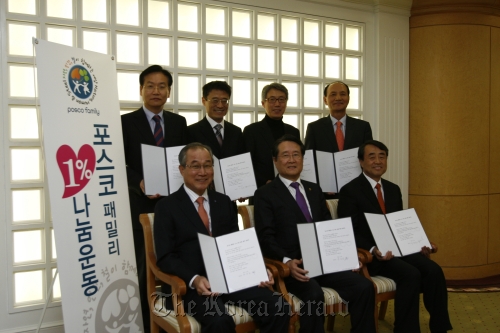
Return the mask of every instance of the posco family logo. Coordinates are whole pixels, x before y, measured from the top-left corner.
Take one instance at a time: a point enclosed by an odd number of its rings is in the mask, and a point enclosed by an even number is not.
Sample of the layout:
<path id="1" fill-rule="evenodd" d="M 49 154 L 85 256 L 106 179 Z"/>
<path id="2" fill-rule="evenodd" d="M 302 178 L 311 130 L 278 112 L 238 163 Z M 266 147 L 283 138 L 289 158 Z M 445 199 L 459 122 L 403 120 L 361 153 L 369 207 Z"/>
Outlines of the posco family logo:
<path id="1" fill-rule="evenodd" d="M 66 62 L 63 70 L 64 84 L 68 95 L 79 104 L 89 104 L 95 98 L 97 89 L 97 81 L 92 68 L 84 59 L 72 58 Z"/>

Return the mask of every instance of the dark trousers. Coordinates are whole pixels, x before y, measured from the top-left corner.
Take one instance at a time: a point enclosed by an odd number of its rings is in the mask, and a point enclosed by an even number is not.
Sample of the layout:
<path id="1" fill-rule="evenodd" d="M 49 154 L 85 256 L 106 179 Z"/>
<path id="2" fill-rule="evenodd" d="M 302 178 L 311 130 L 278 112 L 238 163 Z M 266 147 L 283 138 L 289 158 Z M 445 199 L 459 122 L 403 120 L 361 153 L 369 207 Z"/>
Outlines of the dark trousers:
<path id="1" fill-rule="evenodd" d="M 395 312 L 394 333 L 405 333 L 420 332 L 419 323 L 419 292 L 423 293 L 424 306 L 425 306 L 430 315 L 429 329 L 433 332 L 438 332 L 451 330 L 452 328 L 448 312 L 448 299 L 445 278 L 441 268 L 438 264 L 419 253 L 398 258 L 394 258 L 388 261 L 380 261 L 373 257 L 373 262 L 367 266 L 371 275 L 379 275 L 393 279 L 397 286 L 394 306 Z"/>
<path id="2" fill-rule="evenodd" d="M 338 292 L 340 296 L 347 304 L 348 311 L 351 317 L 351 333 L 375 333 L 374 311 L 375 299 L 373 284 L 369 280 L 358 274 L 350 271 L 342 272 L 328 274 L 312 278 L 307 282 L 301 282 L 291 277 L 285 278 L 285 283 L 287 290 L 297 296 L 305 303 L 300 315 L 300 333 L 324 332 L 324 321 L 325 317 L 323 308 L 325 299 L 323 291 L 321 287 L 331 288 Z"/>
<path id="3" fill-rule="evenodd" d="M 243 308 L 250 314 L 260 330 L 261 333 L 286 333 L 288 328 L 290 308 L 288 304 L 281 295 L 277 294 L 266 288 L 254 287 L 239 291 L 214 297 L 199 296 L 195 290 L 188 287 L 187 294 L 183 297 L 185 312 L 191 315 L 201 323 L 202 327 L 202 333 L 208 333 L 235 332 L 235 324 L 233 318 L 226 312 L 224 304 L 229 303 Z"/>

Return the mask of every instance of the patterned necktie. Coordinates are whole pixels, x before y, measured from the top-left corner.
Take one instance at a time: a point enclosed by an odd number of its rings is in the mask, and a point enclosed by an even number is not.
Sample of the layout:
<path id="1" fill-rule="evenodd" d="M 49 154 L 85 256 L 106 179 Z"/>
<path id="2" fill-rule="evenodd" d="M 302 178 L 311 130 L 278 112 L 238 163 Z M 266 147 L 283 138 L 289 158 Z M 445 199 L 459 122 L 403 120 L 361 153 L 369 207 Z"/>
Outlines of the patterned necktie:
<path id="1" fill-rule="evenodd" d="M 222 129 L 222 125 L 220 124 L 218 124 L 214 126 L 215 132 L 215 134 L 220 146 L 222 146 L 223 140 L 222 135 L 220 130 Z"/>
<path id="2" fill-rule="evenodd" d="M 307 222 L 312 222 L 312 219 L 305 199 L 302 193 L 300 192 L 299 187 L 300 186 L 298 182 L 292 182 L 290 186 L 292 186 L 296 191 L 296 201 L 298 205 L 305 217 Z"/>
<path id="3" fill-rule="evenodd" d="M 198 213 L 207 230 L 210 235 L 212 235 L 210 229 L 209 224 L 209 220 L 208 215 L 203 205 L 205 199 L 203 198 L 205 197 L 199 197 L 196 201 L 198 204 Z"/>
<path id="4" fill-rule="evenodd" d="M 385 203 L 382 195 L 381 186 L 378 182 L 375 187 L 377 190 L 377 198 L 380 206 L 383 213 L 386 214 L 386 212 Z"/>
<path id="5" fill-rule="evenodd" d="M 153 118 L 154 122 L 155 120 L 154 136 L 156 143 L 157 146 L 163 146 L 163 141 L 164 139 L 163 134 L 163 130 L 161 124 L 161 119 L 159 115 L 155 115 Z"/>
<path id="6" fill-rule="evenodd" d="M 339 151 L 342 151 L 344 148 L 344 135 L 342 129 L 342 122 L 338 121 L 336 123 L 337 128 L 336 129 L 336 138 Z"/>

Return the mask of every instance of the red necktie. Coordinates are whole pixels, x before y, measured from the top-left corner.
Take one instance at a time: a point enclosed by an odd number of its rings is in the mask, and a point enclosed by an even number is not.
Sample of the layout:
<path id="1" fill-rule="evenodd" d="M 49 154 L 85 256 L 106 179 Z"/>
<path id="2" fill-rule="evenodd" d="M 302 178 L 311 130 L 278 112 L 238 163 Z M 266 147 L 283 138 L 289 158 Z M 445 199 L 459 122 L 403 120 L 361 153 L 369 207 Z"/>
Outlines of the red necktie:
<path id="1" fill-rule="evenodd" d="M 211 231 L 210 231 L 208 214 L 204 208 L 203 203 L 205 199 L 203 198 L 205 197 L 199 197 L 196 201 L 198 204 L 198 213 L 208 232 L 211 236 Z"/>
<path id="2" fill-rule="evenodd" d="M 386 212 L 385 203 L 382 195 L 381 186 L 378 182 L 375 187 L 377 190 L 377 198 L 380 206 L 383 213 L 386 214 Z"/>
<path id="3" fill-rule="evenodd" d="M 336 124 L 337 128 L 336 129 L 336 138 L 339 151 L 342 151 L 344 148 L 344 135 L 342 129 L 342 123 L 339 121 L 337 121 Z"/>

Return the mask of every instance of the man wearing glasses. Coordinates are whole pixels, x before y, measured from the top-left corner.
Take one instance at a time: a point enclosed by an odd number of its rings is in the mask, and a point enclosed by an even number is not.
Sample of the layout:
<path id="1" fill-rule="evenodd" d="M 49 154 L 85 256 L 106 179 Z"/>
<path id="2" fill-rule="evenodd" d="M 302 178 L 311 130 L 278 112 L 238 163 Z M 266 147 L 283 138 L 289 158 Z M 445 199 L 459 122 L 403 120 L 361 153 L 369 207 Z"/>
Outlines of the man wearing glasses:
<path id="1" fill-rule="evenodd" d="M 272 274 L 268 271 L 268 281 L 262 281 L 258 287 L 254 287 L 231 293 L 218 295 L 212 292 L 207 276 L 197 234 L 199 233 L 216 237 L 238 231 L 237 215 L 231 200 L 226 195 L 207 189 L 213 178 L 213 158 L 209 147 L 195 141 L 185 146 L 179 154 L 179 169 L 184 181 L 179 190 L 159 201 L 155 210 L 154 233 L 157 263 L 162 272 L 176 275 L 186 283 L 186 293 L 183 298 L 185 310 L 200 322 L 204 333 L 235 332 L 235 321 L 240 317 L 228 314 L 223 303 L 230 302 L 247 310 L 259 327 L 261 333 L 287 332 L 289 318 L 288 313 L 289 305 L 279 296 L 266 287 L 274 285 Z"/>
<path id="2" fill-rule="evenodd" d="M 286 109 L 288 97 L 288 91 L 286 87 L 278 83 L 272 83 L 263 87 L 262 94 L 262 106 L 264 107 L 266 114 L 263 120 L 246 126 L 243 132 L 243 137 L 245 142 L 246 148 L 251 154 L 257 185 L 258 188 L 272 181 L 275 177 L 272 154 L 274 142 L 279 138 L 286 134 L 290 134 L 300 139 L 300 133 L 298 129 L 290 125 L 283 122 L 283 115 Z"/>
<path id="3" fill-rule="evenodd" d="M 245 148 L 241 129 L 229 122 L 224 120 L 225 115 L 227 114 L 231 95 L 231 87 L 224 81 L 213 81 L 204 85 L 202 89 L 203 93 L 202 102 L 206 111 L 206 116 L 198 122 L 192 125 L 188 126 L 188 136 L 189 142 L 200 142 L 210 147 L 214 155 L 220 159 L 241 154 L 245 152 Z"/>
<path id="4" fill-rule="evenodd" d="M 140 93 L 143 100 L 143 106 L 136 111 L 126 114 L 121 117 L 129 196 L 132 219 L 133 233 L 138 276 L 141 298 L 142 313 L 145 332 L 149 332 L 149 311 L 146 287 L 145 251 L 143 231 L 138 216 L 143 213 L 152 213 L 161 195 L 146 196 L 144 192 L 143 170 L 142 163 L 141 144 L 154 145 L 164 147 L 169 147 L 187 144 L 187 126 L 185 118 L 171 112 L 164 111 L 163 107 L 169 97 L 173 80 L 170 72 L 158 65 L 152 65 L 143 71 L 139 76 L 140 88 Z"/>

